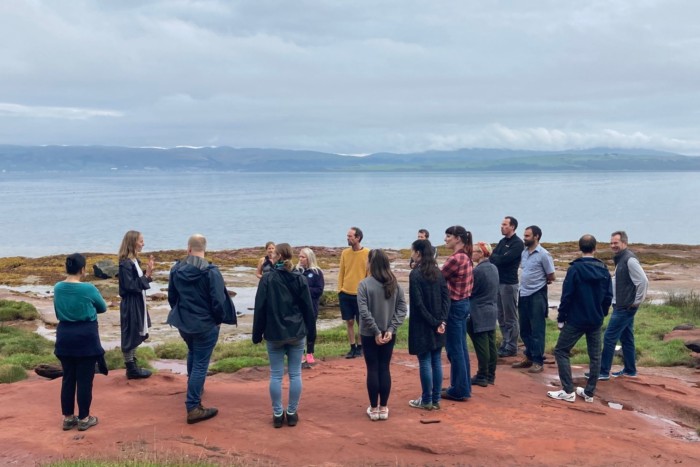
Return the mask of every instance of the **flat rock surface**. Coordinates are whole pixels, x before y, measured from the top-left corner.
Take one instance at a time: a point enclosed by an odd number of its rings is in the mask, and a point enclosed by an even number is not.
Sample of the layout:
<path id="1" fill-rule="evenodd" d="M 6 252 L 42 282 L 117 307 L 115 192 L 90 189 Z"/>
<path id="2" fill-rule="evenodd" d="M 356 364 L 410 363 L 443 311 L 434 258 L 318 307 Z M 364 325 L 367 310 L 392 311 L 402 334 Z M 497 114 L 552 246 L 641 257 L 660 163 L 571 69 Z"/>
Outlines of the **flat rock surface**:
<path id="1" fill-rule="evenodd" d="M 418 396 L 420 391 L 416 358 L 400 350 L 392 360 L 392 388 L 389 420 L 373 422 L 366 416 L 365 366 L 362 359 L 336 359 L 319 362 L 313 369 L 303 371 L 304 386 L 297 427 L 272 428 L 267 367 L 245 369 L 231 375 L 216 375 L 207 379 L 203 404 L 220 408 L 219 416 L 196 425 L 186 425 L 184 404 L 186 377 L 163 371 L 146 380 L 127 380 L 122 370 L 96 376 L 92 413 L 100 418 L 99 425 L 84 432 L 62 431 L 59 399 L 61 380 L 47 380 L 34 376 L 30 380 L 0 387 L 0 447 L 0 465 L 30 465 L 67 459 L 142 459 L 146 461 L 203 461 L 223 464 L 294 465 L 700 465 L 700 444 L 695 428 L 700 426 L 700 371 L 683 368 L 641 368 L 639 378 L 622 378 L 600 383 L 594 403 L 556 401 L 546 397 L 546 390 L 557 389 L 556 366 L 547 364 L 544 373 L 532 375 L 503 363 L 498 368 L 495 386 L 475 387 L 469 402 L 444 401 L 442 411 L 424 411 L 408 407 L 408 401 Z M 574 367 L 575 382 L 582 384 L 583 367 Z M 609 407 L 608 402 L 622 405 L 622 411 Z M 450 368 L 444 361 L 446 380 Z M 429 419 L 441 422 L 425 424 Z"/>

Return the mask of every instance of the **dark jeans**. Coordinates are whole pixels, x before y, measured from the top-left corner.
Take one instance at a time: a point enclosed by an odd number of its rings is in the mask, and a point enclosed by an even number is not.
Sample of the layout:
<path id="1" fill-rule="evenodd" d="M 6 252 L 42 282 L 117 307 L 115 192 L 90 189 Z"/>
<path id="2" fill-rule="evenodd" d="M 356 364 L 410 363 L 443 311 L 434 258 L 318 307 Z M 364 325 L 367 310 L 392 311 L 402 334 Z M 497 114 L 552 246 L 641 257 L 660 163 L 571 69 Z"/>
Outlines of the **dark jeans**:
<path id="1" fill-rule="evenodd" d="M 369 398 L 370 406 L 374 408 L 378 406 L 387 406 L 388 401 L 391 389 L 391 384 L 390 363 L 396 339 L 395 334 L 389 343 L 382 345 L 376 345 L 375 337 L 362 335 L 361 342 L 363 346 L 363 353 L 367 369 L 367 389 Z"/>
<path id="2" fill-rule="evenodd" d="M 566 323 L 560 332 L 557 343 L 553 352 L 556 360 L 560 380 L 564 390 L 568 393 L 574 392 L 574 387 L 571 374 L 570 361 L 570 351 L 584 334 L 585 335 L 590 363 L 589 364 L 589 375 L 585 391 L 586 394 L 592 397 L 595 391 L 598 378 L 600 372 L 601 350 L 601 328 L 591 329 L 585 330 Z"/>
<path id="3" fill-rule="evenodd" d="M 545 337 L 547 309 L 547 288 L 545 287 L 527 297 L 520 297 L 518 305 L 519 311 L 519 319 L 521 338 L 525 345 L 525 356 L 530 360 L 537 364 L 542 365 L 544 359 Z"/>
<path id="4" fill-rule="evenodd" d="M 88 357 L 58 357 L 62 365 L 63 370 L 63 374 L 61 390 L 61 405 L 63 416 L 69 416 L 74 415 L 76 392 L 77 390 L 77 400 L 79 411 L 78 416 L 81 420 L 90 415 L 90 409 L 92 398 L 92 391 L 97 359 L 96 355 Z"/>
<path id="5" fill-rule="evenodd" d="M 496 331 L 494 330 L 475 333 L 473 329 L 473 325 L 470 318 L 467 322 L 467 330 L 473 344 L 474 350 L 476 354 L 478 362 L 478 366 L 477 377 L 484 379 L 493 381 L 495 378 L 495 373 L 497 365 L 498 351 L 496 344 Z"/>
<path id="6" fill-rule="evenodd" d="M 511 353 L 517 353 L 519 332 L 519 318 L 517 305 L 518 297 L 518 284 L 500 284 L 498 298 L 498 321 L 502 336 L 501 350 Z"/>
<path id="7" fill-rule="evenodd" d="M 180 330 L 180 334 L 188 347 L 187 362 L 188 379 L 186 401 L 186 408 L 188 412 L 201 404 L 201 397 L 211 356 L 218 339 L 219 333 L 219 326 L 213 326 L 211 330 L 206 332 L 194 334 L 186 333 Z"/>
<path id="8" fill-rule="evenodd" d="M 448 359 L 450 362 L 450 386 L 447 390 L 448 394 L 453 397 L 458 399 L 471 397 L 471 385 L 470 364 L 466 336 L 466 322 L 470 312 L 470 302 L 468 298 L 456 301 L 451 301 L 447 322 L 446 331 L 446 350 Z"/>
<path id="9" fill-rule="evenodd" d="M 441 358 L 442 348 L 430 351 L 418 355 L 420 377 L 422 392 L 421 399 L 424 404 L 432 403 L 435 404 L 440 402 L 443 375 Z"/>
<path id="10" fill-rule="evenodd" d="M 621 342 L 623 357 L 624 371 L 628 373 L 636 374 L 636 355 L 634 333 L 634 318 L 638 308 L 631 308 L 625 309 L 615 307 L 605 332 L 603 340 L 604 342 L 601 360 L 600 375 L 609 375 L 611 368 L 616 344 L 618 340 Z"/>

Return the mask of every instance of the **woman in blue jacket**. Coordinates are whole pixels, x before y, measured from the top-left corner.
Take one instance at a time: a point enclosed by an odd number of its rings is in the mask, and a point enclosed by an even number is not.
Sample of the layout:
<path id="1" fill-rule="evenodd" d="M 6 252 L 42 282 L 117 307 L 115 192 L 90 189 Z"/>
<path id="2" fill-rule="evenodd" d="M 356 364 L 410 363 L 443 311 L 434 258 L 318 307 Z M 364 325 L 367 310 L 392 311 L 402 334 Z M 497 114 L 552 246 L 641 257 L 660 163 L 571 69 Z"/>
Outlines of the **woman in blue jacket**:
<path id="1" fill-rule="evenodd" d="M 306 277 L 310 292 L 313 307 L 314 317 L 314 322 L 318 320 L 319 303 L 324 290 L 325 284 L 323 273 L 318 266 L 315 253 L 309 248 L 302 248 L 299 254 L 299 262 L 297 267 L 301 272 L 304 277 Z M 306 364 L 310 366 L 315 363 L 314 354 L 315 341 L 307 338 L 307 345 Z"/>
<path id="2" fill-rule="evenodd" d="M 62 364 L 63 374 L 61 389 L 61 405 L 63 416 L 63 430 L 69 430 L 77 426 L 78 430 L 85 431 L 98 423 L 98 418 L 90 415 L 93 381 L 97 362 L 102 362 L 101 371 L 106 373 L 104 362 L 104 351 L 101 345 L 98 329 L 97 314 L 107 311 L 107 304 L 93 284 L 80 282 L 85 273 L 86 259 L 76 252 L 66 258 L 67 278 L 54 286 L 54 309 L 59 322 L 56 335 L 55 354 Z M 79 412 L 77 418 L 75 414 L 76 392 Z"/>

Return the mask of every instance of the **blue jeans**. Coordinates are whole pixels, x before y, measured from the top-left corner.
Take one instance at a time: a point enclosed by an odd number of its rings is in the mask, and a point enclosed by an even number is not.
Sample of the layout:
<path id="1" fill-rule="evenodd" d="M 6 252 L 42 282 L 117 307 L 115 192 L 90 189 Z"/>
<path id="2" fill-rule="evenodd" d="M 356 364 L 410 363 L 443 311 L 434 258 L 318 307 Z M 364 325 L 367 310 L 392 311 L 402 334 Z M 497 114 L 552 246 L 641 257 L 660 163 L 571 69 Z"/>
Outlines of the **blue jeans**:
<path id="1" fill-rule="evenodd" d="M 519 298 L 518 309 L 519 307 L 519 321 L 521 338 L 525 346 L 525 355 L 527 359 L 537 364 L 542 365 L 544 360 L 545 336 L 547 309 L 547 288 L 545 287 L 529 296 Z"/>
<path id="2" fill-rule="evenodd" d="M 443 375 L 441 358 L 442 348 L 438 348 L 418 355 L 420 377 L 422 392 L 421 400 L 425 404 L 431 403 L 435 404 L 440 402 L 440 397 L 442 386 L 442 381 Z"/>
<path id="3" fill-rule="evenodd" d="M 219 326 L 213 326 L 211 330 L 205 332 L 193 334 L 180 331 L 181 336 L 185 342 L 188 348 L 187 361 L 188 379 L 186 401 L 187 412 L 197 407 L 201 404 L 201 396 L 211 356 L 218 340 L 219 332 Z"/>
<path id="4" fill-rule="evenodd" d="M 615 307 L 605 332 L 603 342 L 604 340 L 601 362 L 600 374 L 604 376 L 608 376 L 611 368 L 616 344 L 618 340 L 621 342 L 624 366 L 623 370 L 628 373 L 636 374 L 636 353 L 634 335 L 634 318 L 638 308 L 628 308 L 624 309 Z"/>
<path id="5" fill-rule="evenodd" d="M 448 394 L 453 397 L 458 399 L 471 397 L 471 385 L 470 364 L 466 336 L 467 331 L 466 326 L 466 320 L 470 313 L 470 302 L 468 298 L 456 301 L 451 301 L 447 322 L 446 331 L 446 350 L 448 359 L 450 362 L 450 386 L 447 390 Z"/>
<path id="6" fill-rule="evenodd" d="M 306 343 L 306 339 L 302 338 L 297 340 L 284 342 L 274 342 L 266 341 L 266 343 L 270 365 L 270 374 L 269 391 L 274 415 L 280 416 L 284 411 L 282 400 L 282 381 L 284 373 L 284 359 L 287 355 L 289 382 L 289 388 L 287 412 L 292 414 L 296 413 L 301 395 L 302 391 L 301 363 Z"/>
<path id="7" fill-rule="evenodd" d="M 567 323 L 561 330 L 553 353 L 555 357 L 558 369 L 559 376 L 564 390 L 568 393 L 574 392 L 574 386 L 571 373 L 570 362 L 570 352 L 583 335 L 585 335 L 589 360 L 589 375 L 585 391 L 587 395 L 592 397 L 595 391 L 600 369 L 601 347 L 601 328 L 589 329 L 584 329 L 573 326 Z"/>

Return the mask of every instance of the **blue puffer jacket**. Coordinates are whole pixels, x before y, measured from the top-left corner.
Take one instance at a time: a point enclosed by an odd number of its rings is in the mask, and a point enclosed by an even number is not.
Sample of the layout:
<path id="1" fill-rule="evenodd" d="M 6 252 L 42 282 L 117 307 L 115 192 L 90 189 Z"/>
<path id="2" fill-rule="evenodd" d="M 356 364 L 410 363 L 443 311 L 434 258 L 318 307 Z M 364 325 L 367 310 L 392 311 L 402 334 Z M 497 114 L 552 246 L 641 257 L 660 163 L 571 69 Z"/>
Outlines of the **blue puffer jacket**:
<path id="1" fill-rule="evenodd" d="M 603 262 L 593 257 L 582 257 L 571 262 L 563 284 L 561 300 L 558 310 L 558 322 L 566 322 L 580 329 L 594 329 L 601 326 L 612 302 L 612 283 L 610 273 Z"/>

